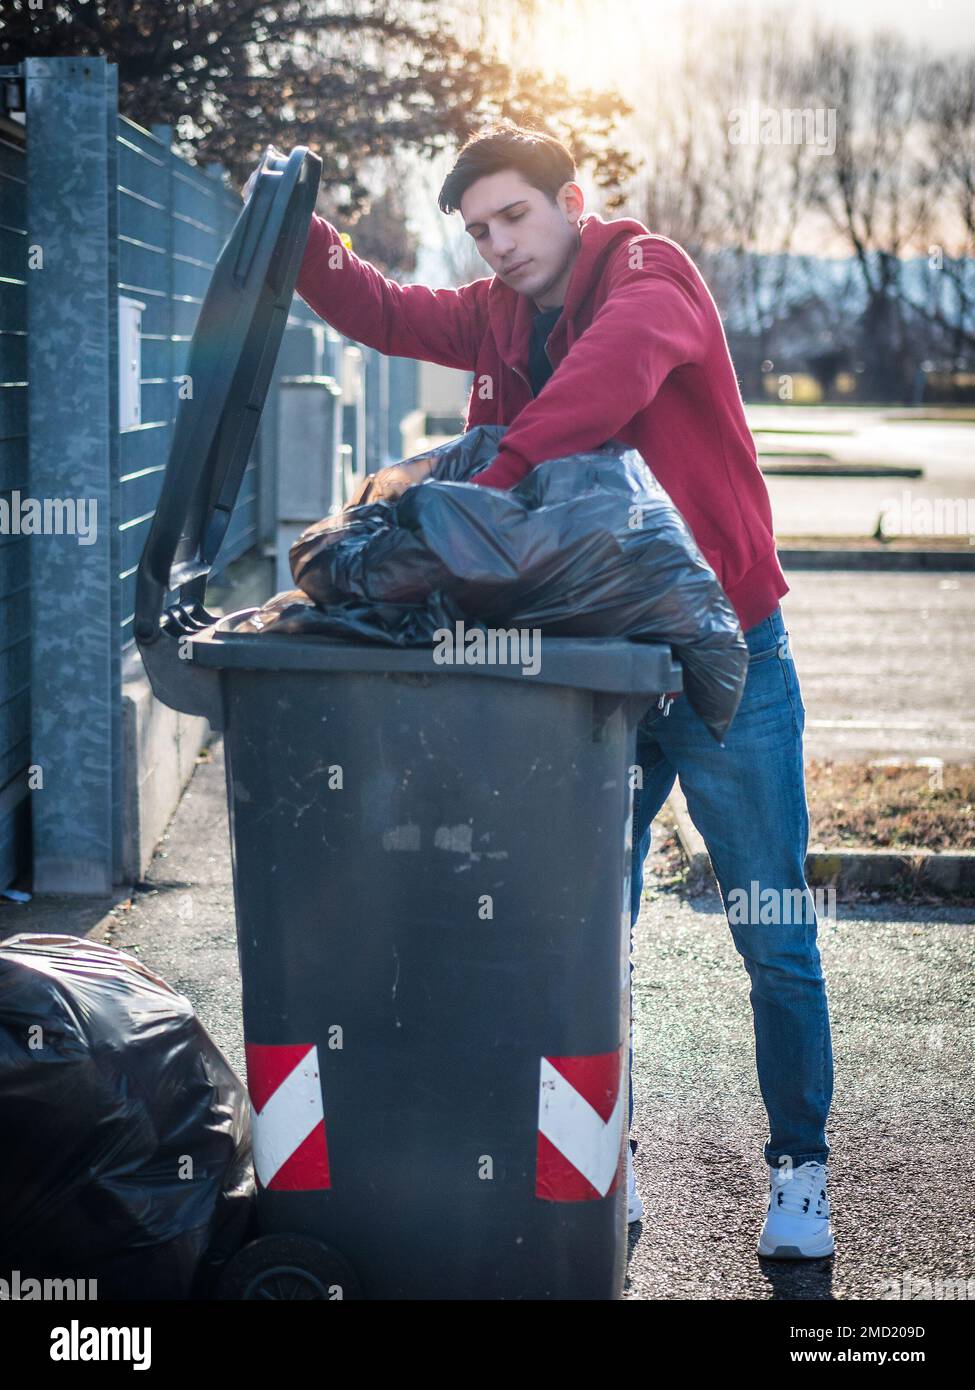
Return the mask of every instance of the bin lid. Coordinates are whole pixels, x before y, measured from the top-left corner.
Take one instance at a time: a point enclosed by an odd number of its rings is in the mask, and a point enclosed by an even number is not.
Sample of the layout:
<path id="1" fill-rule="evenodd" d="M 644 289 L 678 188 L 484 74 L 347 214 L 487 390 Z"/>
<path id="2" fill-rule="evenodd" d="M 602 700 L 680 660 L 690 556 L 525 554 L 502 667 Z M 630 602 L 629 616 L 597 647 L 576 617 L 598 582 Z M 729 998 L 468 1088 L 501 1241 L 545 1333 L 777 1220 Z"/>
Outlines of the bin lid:
<path id="1" fill-rule="evenodd" d="M 301 145 L 285 157 L 265 154 L 252 192 L 216 262 L 190 345 L 184 379 L 188 392 L 180 399 L 162 489 L 136 577 L 135 635 L 141 643 L 153 643 L 160 635 L 160 618 L 168 592 L 179 589 L 181 604 L 202 603 L 207 579 L 229 525 L 260 417 L 291 305 L 320 182 L 322 160 Z"/>

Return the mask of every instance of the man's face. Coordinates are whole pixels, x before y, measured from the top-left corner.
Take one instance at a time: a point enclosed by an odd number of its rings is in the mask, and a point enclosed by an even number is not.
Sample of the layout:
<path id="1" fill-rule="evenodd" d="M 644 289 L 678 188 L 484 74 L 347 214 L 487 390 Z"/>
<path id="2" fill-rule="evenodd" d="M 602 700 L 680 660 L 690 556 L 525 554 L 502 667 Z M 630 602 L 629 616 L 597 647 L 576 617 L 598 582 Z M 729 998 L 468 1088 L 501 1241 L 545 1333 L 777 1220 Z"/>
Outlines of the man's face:
<path id="1" fill-rule="evenodd" d="M 460 210 L 466 227 L 483 259 L 506 285 L 533 298 L 541 309 L 563 304 L 565 291 L 580 242 L 578 222 L 584 206 L 582 190 L 575 182 L 563 185 L 554 204 L 543 191 L 529 184 L 520 172 L 512 169 L 486 175 L 472 183 L 462 196 Z"/>

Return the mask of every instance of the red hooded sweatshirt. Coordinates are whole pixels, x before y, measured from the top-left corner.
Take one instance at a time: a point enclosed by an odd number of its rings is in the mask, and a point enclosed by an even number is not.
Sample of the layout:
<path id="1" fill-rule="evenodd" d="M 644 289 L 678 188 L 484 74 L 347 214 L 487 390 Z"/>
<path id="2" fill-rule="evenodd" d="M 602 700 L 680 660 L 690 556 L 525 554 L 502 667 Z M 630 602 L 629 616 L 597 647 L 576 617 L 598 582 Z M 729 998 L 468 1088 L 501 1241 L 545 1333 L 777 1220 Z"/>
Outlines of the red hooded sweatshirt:
<path id="1" fill-rule="evenodd" d="M 481 424 L 509 425 L 496 458 L 474 481 L 479 485 L 509 489 L 540 462 L 595 448 L 612 439 L 637 449 L 679 510 L 732 603 L 744 630 L 769 617 L 788 588 L 776 554 L 769 500 L 718 310 L 698 270 L 681 246 L 629 218 L 607 221 L 594 213 L 580 218 L 581 245 L 569 279 L 563 310 L 545 345 L 555 370 L 536 399 L 529 383 L 529 345 L 535 302 L 492 276 L 453 289 L 397 284 L 346 248 L 332 224 L 315 215 L 296 288 L 310 307 L 345 336 L 390 355 L 422 359 L 474 373 L 466 428 Z"/>

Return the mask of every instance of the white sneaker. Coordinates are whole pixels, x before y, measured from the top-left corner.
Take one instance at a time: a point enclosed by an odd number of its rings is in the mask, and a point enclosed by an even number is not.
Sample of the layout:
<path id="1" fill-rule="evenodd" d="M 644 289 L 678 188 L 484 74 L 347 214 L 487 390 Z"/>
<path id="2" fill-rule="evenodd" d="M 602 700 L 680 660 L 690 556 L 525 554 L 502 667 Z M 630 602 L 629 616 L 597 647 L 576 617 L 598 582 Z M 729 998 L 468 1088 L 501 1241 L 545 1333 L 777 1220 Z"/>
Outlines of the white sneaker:
<path id="1" fill-rule="evenodd" d="M 644 1205 L 637 1191 L 633 1163 L 633 1153 L 628 1143 L 627 1150 L 627 1200 L 628 1222 L 630 1224 L 641 1220 L 644 1214 Z"/>
<path id="2" fill-rule="evenodd" d="M 769 1166 L 770 1191 L 768 1209 L 758 1244 L 758 1254 L 768 1258 L 788 1259 L 825 1257 L 834 1254 L 834 1238 L 829 1219 L 830 1206 L 827 1194 L 827 1173 L 825 1164 L 807 1161 L 790 1172 Z"/>

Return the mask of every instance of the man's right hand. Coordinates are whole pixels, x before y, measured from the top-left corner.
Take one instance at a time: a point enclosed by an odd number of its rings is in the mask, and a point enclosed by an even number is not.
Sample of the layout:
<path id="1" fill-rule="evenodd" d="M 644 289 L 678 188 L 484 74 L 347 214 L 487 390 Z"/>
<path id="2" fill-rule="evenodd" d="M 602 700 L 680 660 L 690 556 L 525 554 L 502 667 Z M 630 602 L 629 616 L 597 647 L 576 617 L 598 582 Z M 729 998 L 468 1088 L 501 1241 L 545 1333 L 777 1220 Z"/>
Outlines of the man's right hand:
<path id="1" fill-rule="evenodd" d="M 436 462 L 432 453 L 410 461 L 389 466 L 369 475 L 361 482 L 347 505 L 350 507 L 380 501 L 391 503 L 397 500 L 407 489 L 429 477 Z"/>
<path id="2" fill-rule="evenodd" d="M 245 184 L 242 194 L 243 203 L 246 205 L 256 185 L 257 178 L 269 156 L 281 159 L 287 159 L 286 155 L 272 144 L 267 146 L 258 165 L 251 174 Z"/>

